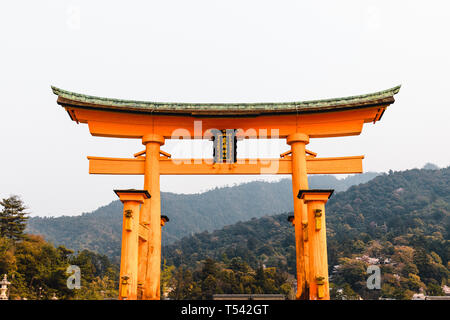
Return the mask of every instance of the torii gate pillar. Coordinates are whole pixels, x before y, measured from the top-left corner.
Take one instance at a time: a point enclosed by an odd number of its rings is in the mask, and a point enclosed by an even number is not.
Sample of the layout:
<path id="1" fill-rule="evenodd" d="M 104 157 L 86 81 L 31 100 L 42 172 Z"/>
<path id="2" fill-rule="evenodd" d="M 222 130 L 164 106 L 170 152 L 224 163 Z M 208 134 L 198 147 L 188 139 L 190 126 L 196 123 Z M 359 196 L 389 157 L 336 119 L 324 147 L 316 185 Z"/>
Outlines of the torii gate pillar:
<path id="1" fill-rule="evenodd" d="M 303 133 L 294 133 L 286 137 L 286 143 L 291 146 L 292 158 L 291 164 L 292 166 L 292 180 L 294 211 L 295 229 L 296 257 L 297 287 L 296 299 L 308 299 L 309 293 L 309 279 L 308 250 L 307 244 L 304 240 L 303 224 L 308 222 L 306 206 L 303 201 L 296 196 L 298 191 L 302 189 L 308 189 L 307 171 L 306 164 L 306 152 L 305 147 L 309 142 L 309 136 Z"/>
<path id="2" fill-rule="evenodd" d="M 307 229 L 309 242 L 309 300 L 330 300 L 329 289 L 328 271 L 327 248 L 326 236 L 325 215 L 325 205 L 334 190 L 328 190 L 314 189 L 312 190 L 300 190 L 297 197 L 303 200 L 307 207 L 308 223 Z"/>
<path id="3" fill-rule="evenodd" d="M 144 190 L 139 190 L 130 189 L 126 190 L 114 190 L 117 195 L 123 204 L 122 244 L 121 251 L 120 277 L 119 290 L 119 300 L 137 300 L 138 280 L 138 260 L 139 230 L 140 207 L 146 199 L 150 198 L 150 194 Z"/>
<path id="4" fill-rule="evenodd" d="M 146 148 L 146 153 L 144 169 L 144 189 L 150 192 L 151 198 L 145 200 L 142 209 L 141 224 L 148 226 L 148 241 L 141 242 L 139 250 L 139 277 L 138 282 L 143 284 L 142 298 L 145 300 L 160 300 L 160 276 L 161 254 L 161 211 L 160 188 L 160 146 L 164 144 L 164 137 L 156 134 L 147 134 L 143 136 L 142 141 Z"/>

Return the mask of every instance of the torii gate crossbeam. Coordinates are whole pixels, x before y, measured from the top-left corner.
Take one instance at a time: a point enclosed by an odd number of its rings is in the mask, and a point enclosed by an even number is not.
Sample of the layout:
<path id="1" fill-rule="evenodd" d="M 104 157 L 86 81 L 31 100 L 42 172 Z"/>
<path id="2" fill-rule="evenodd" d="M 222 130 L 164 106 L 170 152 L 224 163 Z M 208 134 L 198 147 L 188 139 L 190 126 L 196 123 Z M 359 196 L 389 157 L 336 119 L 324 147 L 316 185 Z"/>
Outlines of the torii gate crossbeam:
<path id="1" fill-rule="evenodd" d="M 271 174 L 292 174 L 292 162 L 291 157 L 279 159 L 238 159 L 236 164 L 218 163 L 214 164 L 212 159 L 172 159 L 165 157 L 160 157 L 159 161 L 160 167 L 160 175 L 248 175 Z M 144 175 L 145 157 L 136 158 L 117 158 L 95 157 L 89 156 L 89 174 L 96 174 L 121 175 Z M 364 156 L 351 156 L 353 157 L 306 158 L 307 174 L 340 174 L 363 173 L 362 162 Z"/>

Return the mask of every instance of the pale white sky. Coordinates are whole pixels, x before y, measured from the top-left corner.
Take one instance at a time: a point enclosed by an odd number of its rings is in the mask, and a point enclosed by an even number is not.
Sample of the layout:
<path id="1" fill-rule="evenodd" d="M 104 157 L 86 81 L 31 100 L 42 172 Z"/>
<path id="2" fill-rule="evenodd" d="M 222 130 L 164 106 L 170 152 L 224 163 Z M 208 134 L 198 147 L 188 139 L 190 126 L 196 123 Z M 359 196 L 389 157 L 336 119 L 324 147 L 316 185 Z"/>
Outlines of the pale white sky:
<path id="1" fill-rule="evenodd" d="M 140 100 L 194 102 L 258 102 L 293 101 L 344 96 L 374 92 L 403 84 L 396 101 L 377 124 L 366 124 L 362 134 L 356 137 L 312 140 L 308 148 L 324 156 L 365 155 L 364 167 L 366 171 L 400 170 L 423 166 L 428 161 L 443 167 L 450 164 L 449 138 L 450 92 L 450 3 L 446 1 L 366 1 L 362 0 L 324 1 L 203 0 L 177 1 L 22 1 L 1 1 L 0 8 L 0 197 L 16 194 L 21 195 L 33 215 L 72 215 L 90 211 L 115 199 L 113 188 L 142 187 L 143 177 L 94 176 L 88 174 L 87 155 L 128 157 L 143 149 L 140 141 L 91 137 L 86 125 L 76 125 L 56 102 L 49 85 L 77 92 L 101 96 Z M 215 176 L 180 177 L 162 176 L 161 190 L 183 193 L 197 192 L 215 186 L 251 180 L 258 177 Z M 243 152 L 276 156 L 289 148 L 283 142 L 269 147 L 260 143 L 259 152 Z M 182 152 L 174 143 L 168 143 L 163 149 L 176 155 Z"/>

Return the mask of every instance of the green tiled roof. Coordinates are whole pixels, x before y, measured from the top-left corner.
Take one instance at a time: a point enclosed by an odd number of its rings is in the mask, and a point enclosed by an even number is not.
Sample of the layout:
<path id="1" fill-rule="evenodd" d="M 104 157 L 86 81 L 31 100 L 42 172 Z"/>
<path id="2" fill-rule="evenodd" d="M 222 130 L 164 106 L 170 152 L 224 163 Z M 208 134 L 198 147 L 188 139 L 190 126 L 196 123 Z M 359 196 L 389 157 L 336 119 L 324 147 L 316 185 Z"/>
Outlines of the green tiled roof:
<path id="1" fill-rule="evenodd" d="M 76 93 L 68 91 L 52 86 L 53 93 L 59 97 L 58 103 L 64 106 L 68 106 L 103 109 L 147 113 L 160 113 L 215 114 L 221 115 L 232 114 L 249 114 L 272 113 L 285 113 L 325 111 L 332 111 L 336 109 L 342 109 L 364 107 L 375 105 L 387 105 L 394 102 L 393 96 L 399 92 L 400 86 L 385 90 L 373 93 L 339 98 L 306 101 L 275 103 L 187 103 L 165 102 L 156 102 L 138 101 L 99 97 Z"/>

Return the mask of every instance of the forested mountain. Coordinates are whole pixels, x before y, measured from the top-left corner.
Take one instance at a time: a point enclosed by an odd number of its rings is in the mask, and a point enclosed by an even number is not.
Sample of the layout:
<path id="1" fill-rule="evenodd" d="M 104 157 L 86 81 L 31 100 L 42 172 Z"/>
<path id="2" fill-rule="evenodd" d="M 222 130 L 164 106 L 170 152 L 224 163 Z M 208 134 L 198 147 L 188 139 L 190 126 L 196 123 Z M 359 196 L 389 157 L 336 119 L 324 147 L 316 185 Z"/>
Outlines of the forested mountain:
<path id="1" fill-rule="evenodd" d="M 241 221 L 246 221 L 254 217 L 277 214 L 281 212 L 287 212 L 292 210 L 292 188 L 290 179 L 284 179 L 278 182 L 253 182 L 231 187 L 217 188 L 201 194 L 177 194 L 165 192 L 161 192 L 162 214 L 169 216 L 170 222 L 164 227 L 163 236 L 163 244 L 167 244 L 180 239 L 184 236 L 204 231 L 211 231 Z M 79 216 L 47 217 L 33 217 L 29 219 L 27 232 L 34 234 L 41 234 L 49 241 L 57 245 L 64 245 L 76 251 L 86 249 L 107 255 L 118 261 L 120 254 L 120 244 L 122 217 L 122 205 L 119 200 L 113 202 L 90 213 L 85 213 Z M 359 175 L 352 175 L 342 179 L 326 175 L 310 176 L 309 183 L 311 188 L 332 188 L 338 191 L 343 191 L 352 185 L 366 182 L 379 174 L 370 172 Z"/>
<path id="2" fill-rule="evenodd" d="M 393 172 L 377 177 L 365 184 L 351 187 L 348 191 L 335 194 L 328 202 L 326 210 L 329 270 L 332 282 L 332 294 L 334 298 L 355 298 L 359 297 L 375 299 L 379 297 L 401 299 L 410 299 L 413 293 L 423 291 L 430 295 L 442 295 L 442 285 L 449 285 L 450 231 L 450 167 L 438 170 L 411 170 L 400 172 Z M 289 213 L 264 217 L 234 224 L 213 232 L 203 232 L 176 242 L 163 248 L 163 255 L 168 265 L 173 265 L 177 268 L 176 272 L 187 269 L 198 275 L 188 286 L 199 287 L 203 285 L 201 276 L 205 259 L 211 259 L 226 269 L 234 259 L 239 259 L 251 269 L 256 270 L 261 266 L 276 268 L 281 273 L 295 274 L 295 264 L 294 229 L 287 220 Z M 370 263 L 381 267 L 382 279 L 382 290 L 368 290 L 366 286 L 367 275 L 366 270 Z M 212 283 L 210 278 L 208 286 L 217 288 L 219 294 L 223 292 L 221 274 L 217 272 L 217 283 Z M 196 297 L 195 293 L 187 292 L 184 297 L 189 298 Z"/>
<path id="3" fill-rule="evenodd" d="M 347 191 L 335 193 L 327 203 L 326 212 L 328 255 L 331 294 L 333 299 L 376 299 L 380 298 L 410 299 L 414 293 L 422 292 L 428 295 L 442 295 L 444 286 L 449 285 L 450 265 L 450 167 L 439 169 L 430 165 L 421 170 L 417 169 L 379 175 L 368 182 L 350 187 Z M 289 206 L 282 214 L 272 215 L 277 207 L 293 201 L 290 180 L 276 183 L 255 182 L 234 187 L 216 189 L 200 195 L 185 195 L 163 194 L 163 212 L 175 220 L 179 219 L 190 229 L 206 220 L 203 230 L 208 230 L 215 221 L 206 219 L 207 215 L 214 216 L 226 226 L 214 231 L 204 231 L 191 235 L 186 235 L 179 240 L 163 243 L 162 254 L 164 263 L 161 279 L 161 288 L 164 295 L 174 299 L 207 299 L 216 293 L 281 293 L 292 298 L 295 284 L 295 262 L 294 227 L 286 220 L 291 211 Z M 47 218 L 33 219 L 46 228 L 50 234 L 66 241 L 68 248 L 91 246 L 98 252 L 117 257 L 120 253 L 121 207 L 119 202 L 115 202 L 92 213 L 76 217 Z M 369 290 L 366 285 L 368 265 L 374 265 L 380 267 L 382 279 L 380 290 Z M 27 247 L 11 250 L 6 246 L 0 245 L 11 266 L 16 265 L 17 270 L 30 265 L 28 261 L 22 265 L 19 258 L 12 258 L 14 254 L 32 250 L 34 256 L 40 252 Z M 64 248 L 53 254 L 57 260 L 67 264 Z M 330 188 L 328 184 L 316 185 L 310 182 L 311 188 Z M 95 287 L 112 287 L 112 285 L 93 281 Z M 229 224 L 228 215 L 239 221 Z M 99 260 L 89 252 L 89 261 Z M 168 233 L 169 228 L 164 227 L 164 233 Z"/>

